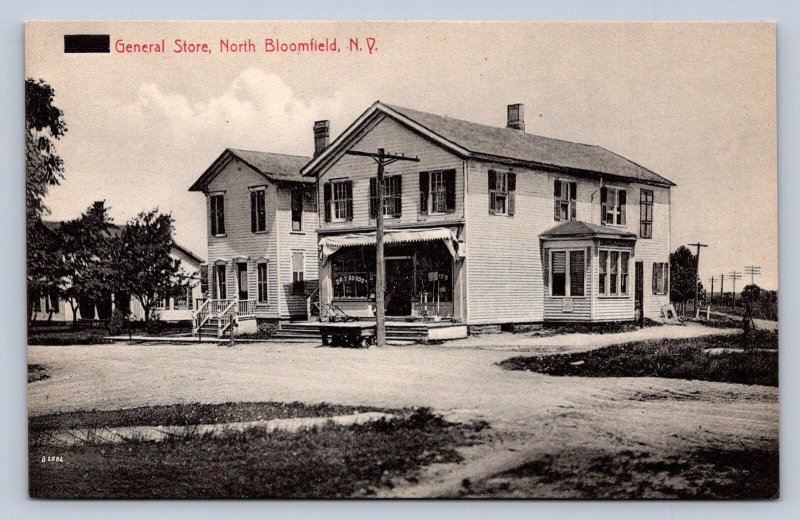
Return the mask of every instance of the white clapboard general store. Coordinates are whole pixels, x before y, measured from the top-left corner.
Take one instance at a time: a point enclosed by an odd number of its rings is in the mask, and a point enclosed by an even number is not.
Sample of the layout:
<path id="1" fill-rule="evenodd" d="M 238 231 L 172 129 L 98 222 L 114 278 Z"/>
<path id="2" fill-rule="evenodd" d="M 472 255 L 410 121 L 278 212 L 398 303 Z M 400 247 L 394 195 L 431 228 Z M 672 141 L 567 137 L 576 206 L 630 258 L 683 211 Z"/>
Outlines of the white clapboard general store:
<path id="1" fill-rule="evenodd" d="M 206 310 L 227 308 L 245 318 L 288 321 L 315 319 L 319 308 L 365 318 L 374 314 L 375 287 L 376 171 L 374 160 L 346 152 L 379 150 L 420 158 L 418 162 L 400 161 L 386 168 L 384 196 L 387 316 L 402 322 L 433 321 L 469 326 L 575 321 L 589 322 L 630 321 L 639 315 L 657 318 L 669 301 L 670 212 L 671 181 L 636 163 L 599 146 L 571 142 L 526 133 L 522 104 L 507 106 L 507 127 L 494 127 L 402 107 L 376 102 L 330 143 L 328 121 L 314 123 L 314 158 L 227 149 L 192 187 L 208 197 L 209 299 Z"/>

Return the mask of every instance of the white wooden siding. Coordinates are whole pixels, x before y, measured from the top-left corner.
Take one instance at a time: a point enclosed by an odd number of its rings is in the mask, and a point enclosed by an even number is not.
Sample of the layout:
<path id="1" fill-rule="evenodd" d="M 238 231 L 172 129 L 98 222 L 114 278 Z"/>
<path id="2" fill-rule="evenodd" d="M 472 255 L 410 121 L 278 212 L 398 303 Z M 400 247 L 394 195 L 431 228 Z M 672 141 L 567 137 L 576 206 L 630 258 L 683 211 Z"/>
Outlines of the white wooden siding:
<path id="1" fill-rule="evenodd" d="M 528 322 L 542 322 L 544 315 L 544 288 L 539 239 L 539 233 L 553 226 L 553 188 L 544 172 L 514 169 L 468 160 L 466 201 L 467 283 L 467 304 L 469 324 Z M 489 214 L 488 169 L 516 172 L 515 216 L 502 216 Z"/>
<path id="2" fill-rule="evenodd" d="M 402 178 L 402 215 L 398 218 L 386 217 L 385 222 L 388 228 L 398 224 L 462 220 L 463 216 L 463 191 L 462 160 L 447 151 L 414 133 L 390 118 L 385 118 L 352 146 L 353 150 L 376 152 L 378 148 L 384 148 L 387 152 L 419 157 L 420 162 L 401 161 L 387 166 L 385 176 L 401 174 Z M 318 188 L 319 221 L 322 229 L 347 229 L 375 226 L 375 220 L 369 218 L 369 179 L 376 176 L 376 164 L 371 158 L 345 155 L 321 175 Z M 441 215 L 419 215 L 419 171 L 456 169 L 456 210 L 452 213 Z M 345 179 L 353 180 L 353 219 L 349 222 L 324 222 L 324 183 L 334 179 Z"/>
<path id="3" fill-rule="evenodd" d="M 318 287 L 318 268 L 317 239 L 316 229 L 317 223 L 317 211 L 314 186 L 308 186 L 305 191 L 303 202 L 303 219 L 301 232 L 291 232 L 291 187 L 280 187 L 278 191 L 277 224 L 280 231 L 279 243 L 280 251 L 280 284 L 279 289 L 281 293 L 280 310 L 282 317 L 305 317 L 306 311 L 306 295 L 292 295 L 292 285 L 293 277 L 291 260 L 293 252 L 300 251 L 304 252 L 304 268 L 305 294 L 309 295 Z"/>
<path id="4" fill-rule="evenodd" d="M 278 305 L 277 243 L 275 230 L 276 220 L 277 191 L 275 186 L 239 160 L 233 160 L 212 180 L 207 189 L 210 192 L 225 191 L 225 236 L 215 237 L 210 234 L 210 214 L 208 201 L 206 211 L 208 241 L 209 285 L 214 288 L 216 271 L 212 271 L 214 264 L 221 260 L 226 264 L 228 298 L 235 298 L 237 288 L 235 259 L 248 260 L 248 296 L 252 299 L 257 299 L 257 269 L 256 264 L 259 259 L 268 259 L 268 281 L 269 303 L 257 305 L 256 312 L 259 317 L 279 318 Z M 250 204 L 250 186 L 266 186 L 266 233 L 251 233 Z"/>

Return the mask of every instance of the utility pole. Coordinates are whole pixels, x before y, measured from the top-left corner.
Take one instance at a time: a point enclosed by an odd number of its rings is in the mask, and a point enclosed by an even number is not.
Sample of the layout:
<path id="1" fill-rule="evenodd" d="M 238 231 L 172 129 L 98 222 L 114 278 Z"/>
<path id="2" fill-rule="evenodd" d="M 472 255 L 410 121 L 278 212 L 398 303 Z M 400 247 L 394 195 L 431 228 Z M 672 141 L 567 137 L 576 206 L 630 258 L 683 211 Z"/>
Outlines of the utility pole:
<path id="1" fill-rule="evenodd" d="M 733 282 L 733 306 L 735 309 L 736 305 L 736 294 L 735 290 L 736 284 L 736 280 L 741 279 L 742 277 L 742 273 L 740 272 L 734 271 L 730 273 L 729 274 L 729 278 L 731 278 Z"/>
<path id="2" fill-rule="evenodd" d="M 724 273 L 720 275 L 720 288 L 721 304 L 724 308 L 724 294 L 725 296 L 724 289 L 724 285 L 725 277 Z"/>
<path id="3" fill-rule="evenodd" d="M 710 303 L 713 302 L 714 292 L 714 288 L 715 278 L 717 278 L 713 276 L 710 278 L 711 284 L 711 296 L 709 300 Z"/>
<path id="4" fill-rule="evenodd" d="M 760 275 L 761 273 L 761 266 L 745 266 L 745 274 L 747 274 L 751 276 L 751 285 L 754 285 L 754 276 Z"/>
<path id="5" fill-rule="evenodd" d="M 379 148 L 377 153 L 351 150 L 345 153 L 349 155 L 371 157 L 377 164 L 376 192 L 377 196 L 376 238 L 376 344 L 379 348 L 386 345 L 385 324 L 385 306 L 384 302 L 385 284 L 384 235 L 384 167 L 398 161 L 405 161 L 420 162 L 418 157 L 406 157 L 402 155 L 386 153 L 384 148 Z"/>
<path id="6" fill-rule="evenodd" d="M 697 243 L 687 245 L 696 247 L 695 266 L 695 294 L 694 303 L 695 313 L 695 317 L 699 317 L 699 309 L 698 305 L 699 295 L 699 263 L 700 251 L 701 247 L 708 247 L 708 245 L 697 242 Z"/>

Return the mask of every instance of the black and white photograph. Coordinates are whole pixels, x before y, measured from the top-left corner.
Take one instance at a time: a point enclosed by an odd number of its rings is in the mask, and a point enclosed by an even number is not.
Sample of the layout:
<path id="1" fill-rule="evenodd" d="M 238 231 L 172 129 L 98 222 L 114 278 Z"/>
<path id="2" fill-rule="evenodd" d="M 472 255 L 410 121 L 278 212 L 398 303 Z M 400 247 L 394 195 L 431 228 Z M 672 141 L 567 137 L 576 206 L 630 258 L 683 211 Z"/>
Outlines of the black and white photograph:
<path id="1" fill-rule="evenodd" d="M 28 467 L 28 494 L 34 499 L 373 499 L 648 499 L 766 500 L 779 498 L 778 227 L 776 24 L 771 22 L 592 22 L 30 21 L 25 24 L 25 109 Z"/>

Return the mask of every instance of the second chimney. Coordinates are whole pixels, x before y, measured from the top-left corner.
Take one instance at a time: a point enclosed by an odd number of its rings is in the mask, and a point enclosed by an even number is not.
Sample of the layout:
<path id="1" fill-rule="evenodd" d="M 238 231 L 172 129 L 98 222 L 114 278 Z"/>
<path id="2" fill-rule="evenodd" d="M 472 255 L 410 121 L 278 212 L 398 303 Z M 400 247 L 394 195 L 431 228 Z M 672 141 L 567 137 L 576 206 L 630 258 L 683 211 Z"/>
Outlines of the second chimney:
<path id="1" fill-rule="evenodd" d="M 314 157 L 318 156 L 329 144 L 329 120 L 322 120 L 314 122 Z"/>
<path id="2" fill-rule="evenodd" d="M 520 103 L 516 104 L 512 104 L 507 106 L 507 127 L 525 132 L 524 113 L 524 105 Z"/>

